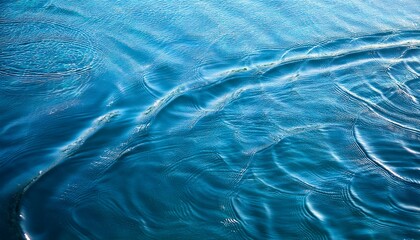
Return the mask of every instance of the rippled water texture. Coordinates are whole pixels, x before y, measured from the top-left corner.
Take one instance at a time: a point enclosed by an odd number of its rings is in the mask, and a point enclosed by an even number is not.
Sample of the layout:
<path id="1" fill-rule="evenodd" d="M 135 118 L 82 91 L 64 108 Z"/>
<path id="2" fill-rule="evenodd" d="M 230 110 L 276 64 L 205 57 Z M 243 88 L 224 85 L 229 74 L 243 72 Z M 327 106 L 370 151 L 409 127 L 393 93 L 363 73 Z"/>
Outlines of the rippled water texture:
<path id="1" fill-rule="evenodd" d="M 35 1 L 2 1 L 0 24 L 0 239 L 362 239 L 420 239 L 420 26 L 419 1 L 326 1 L 216 1 Z"/>

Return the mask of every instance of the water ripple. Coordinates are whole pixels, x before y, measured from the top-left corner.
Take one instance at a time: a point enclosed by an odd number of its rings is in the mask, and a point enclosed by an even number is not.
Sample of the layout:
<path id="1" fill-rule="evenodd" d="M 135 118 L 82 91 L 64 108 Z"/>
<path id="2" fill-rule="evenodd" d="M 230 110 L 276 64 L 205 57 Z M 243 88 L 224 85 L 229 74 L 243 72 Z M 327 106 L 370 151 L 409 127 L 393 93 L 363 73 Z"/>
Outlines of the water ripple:
<path id="1" fill-rule="evenodd" d="M 66 7 L 60 2 L 31 3 L 27 1 L 15 6 L 19 9 L 28 8 L 28 16 L 47 15 L 45 20 L 35 17 L 0 21 L 0 77 L 0 93 L 4 99 L 0 143 L 6 147 L 0 150 L 0 170 L 13 179 L 5 185 L 4 195 L 10 195 L 3 213 L 9 216 L 8 224 L 18 239 L 192 239 L 203 238 L 226 239 L 297 239 L 418 238 L 420 178 L 418 172 L 420 153 L 419 61 L 420 33 L 415 27 L 392 31 L 384 27 L 375 28 L 374 34 L 363 34 L 354 24 L 356 20 L 352 13 L 326 20 L 340 23 L 324 38 L 322 31 L 313 32 L 320 20 L 313 14 L 307 17 L 298 8 L 313 13 L 300 3 L 286 4 L 282 10 L 294 16 L 303 25 L 297 34 L 290 18 L 282 23 L 281 34 L 261 11 L 250 15 L 246 7 L 276 7 L 275 1 L 264 3 L 260 1 L 237 3 L 180 3 L 175 7 L 163 0 L 156 4 L 132 2 L 99 5 L 90 11 L 85 9 L 90 3 Z M 25 163 L 25 168 L 36 153 L 32 170 L 25 175 L 17 170 L 6 173 L 3 169 L 12 169 L 13 164 Z M 335 37 L 342 27 L 353 29 L 346 37 Z M 311 41 L 296 40 L 300 33 L 312 36 Z M 21 106 L 22 116 L 14 113 L 10 106 Z M 4 12 L 10 14 L 12 3 L 7 3 Z M 65 16 L 66 21 L 58 23 L 57 16 Z M 352 6 L 353 11 L 366 11 Z M 331 5 L 334 10 L 339 3 Z"/>
<path id="2" fill-rule="evenodd" d="M 89 83 L 89 73 L 99 66 L 100 60 L 98 51 L 88 36 L 82 32 L 63 25 L 51 22 L 27 21 L 20 21 L 8 22 L 0 21 L 0 30 L 2 34 L 0 39 L 2 51 L 0 55 L 0 74 L 4 79 L 1 84 L 1 90 L 4 94 L 23 95 L 40 94 L 45 95 L 66 93 L 66 91 L 79 92 Z"/>

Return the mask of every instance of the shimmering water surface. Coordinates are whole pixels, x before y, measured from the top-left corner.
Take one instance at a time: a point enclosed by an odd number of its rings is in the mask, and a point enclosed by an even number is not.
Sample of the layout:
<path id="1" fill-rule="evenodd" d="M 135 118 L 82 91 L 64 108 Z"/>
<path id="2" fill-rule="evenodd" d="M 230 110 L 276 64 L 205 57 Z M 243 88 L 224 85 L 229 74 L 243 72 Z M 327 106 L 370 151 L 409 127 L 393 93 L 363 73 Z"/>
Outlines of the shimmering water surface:
<path id="1" fill-rule="evenodd" d="M 119 1 L 7 0 L 1 2 L 0 33 L 0 239 L 362 239 L 420 239 L 420 25 L 419 0 L 337 1 L 324 0 L 280 1 L 261 0 L 239 1 Z"/>

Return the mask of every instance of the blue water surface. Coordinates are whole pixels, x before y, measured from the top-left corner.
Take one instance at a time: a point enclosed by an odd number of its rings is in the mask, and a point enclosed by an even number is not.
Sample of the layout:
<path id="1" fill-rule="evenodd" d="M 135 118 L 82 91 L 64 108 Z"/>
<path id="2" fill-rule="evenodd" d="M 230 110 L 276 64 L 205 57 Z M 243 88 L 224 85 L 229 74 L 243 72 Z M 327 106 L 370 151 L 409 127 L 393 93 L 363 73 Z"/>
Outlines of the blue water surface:
<path id="1" fill-rule="evenodd" d="M 347 0 L 297 0 L 183 1 L 161 0 L 125 1 L 3 0 L 0 7 L 0 239 L 420 239 L 420 6 L 418 0 Z"/>

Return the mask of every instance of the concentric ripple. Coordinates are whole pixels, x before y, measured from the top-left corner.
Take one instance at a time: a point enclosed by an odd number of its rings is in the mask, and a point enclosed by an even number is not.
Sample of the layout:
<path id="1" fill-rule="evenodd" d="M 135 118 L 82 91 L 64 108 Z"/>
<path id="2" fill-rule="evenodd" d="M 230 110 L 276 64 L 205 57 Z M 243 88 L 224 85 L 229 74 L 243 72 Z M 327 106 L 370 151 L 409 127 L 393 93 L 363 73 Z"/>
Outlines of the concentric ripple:
<path id="1" fill-rule="evenodd" d="M 48 22 L 2 22 L 0 24 L 0 46 L 2 50 L 0 54 L 0 75 L 4 79 L 1 83 L 1 90 L 4 94 L 23 95 L 38 93 L 43 95 L 63 93 L 65 91 L 81 89 L 86 85 L 89 78 L 89 72 L 96 68 L 99 63 L 99 59 L 98 52 L 88 36 L 80 31 L 56 23 Z"/>

